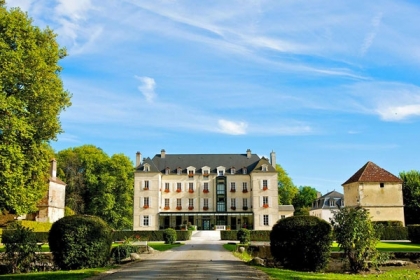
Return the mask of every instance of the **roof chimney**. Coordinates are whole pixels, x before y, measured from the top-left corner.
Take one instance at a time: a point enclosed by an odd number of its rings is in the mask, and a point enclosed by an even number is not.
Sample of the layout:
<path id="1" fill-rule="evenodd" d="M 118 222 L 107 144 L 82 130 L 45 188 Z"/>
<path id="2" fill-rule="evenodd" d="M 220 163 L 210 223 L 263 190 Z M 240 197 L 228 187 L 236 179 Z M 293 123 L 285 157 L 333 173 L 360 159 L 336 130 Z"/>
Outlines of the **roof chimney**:
<path id="1" fill-rule="evenodd" d="M 276 168 L 276 154 L 273 150 L 270 154 L 270 162 L 273 167 Z"/>
<path id="2" fill-rule="evenodd" d="M 50 162 L 50 172 L 51 178 L 55 179 L 57 174 L 56 175 L 57 171 L 57 161 L 54 159 L 53 158 Z"/>
<path id="3" fill-rule="evenodd" d="M 249 149 L 247 149 L 246 154 L 247 152 L 247 157 L 248 159 L 251 158 L 251 150 Z"/>
<path id="4" fill-rule="evenodd" d="M 141 163 L 141 154 L 142 153 L 138 152 L 136 154 L 136 167 L 138 167 Z"/>
<path id="5" fill-rule="evenodd" d="M 165 155 L 166 153 L 164 149 L 162 149 L 161 152 L 161 158 L 165 158 Z"/>

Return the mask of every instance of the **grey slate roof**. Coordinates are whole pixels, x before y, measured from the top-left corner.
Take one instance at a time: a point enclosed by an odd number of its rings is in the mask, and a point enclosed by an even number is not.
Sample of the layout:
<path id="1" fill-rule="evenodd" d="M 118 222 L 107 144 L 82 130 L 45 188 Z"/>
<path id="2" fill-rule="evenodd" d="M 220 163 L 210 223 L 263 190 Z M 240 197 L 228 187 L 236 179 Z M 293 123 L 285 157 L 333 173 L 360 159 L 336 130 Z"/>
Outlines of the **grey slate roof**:
<path id="1" fill-rule="evenodd" d="M 279 211 L 293 211 L 295 210 L 293 205 L 279 205 L 278 207 Z"/>
<path id="2" fill-rule="evenodd" d="M 217 173 L 217 167 L 222 166 L 226 167 L 226 172 L 230 174 L 231 168 L 235 168 L 236 174 L 242 174 L 242 168 L 246 168 L 248 174 L 256 168 L 260 168 L 265 162 L 268 166 L 267 172 L 277 172 L 265 157 L 260 158 L 257 154 L 251 154 L 250 158 L 247 158 L 247 154 L 167 154 L 162 158 L 161 154 L 156 154 L 153 159 L 147 158 L 135 170 L 143 170 L 144 166 L 146 163 L 150 165 L 150 172 L 165 172 L 166 168 L 169 168 L 171 174 L 176 174 L 178 168 L 181 168 L 183 173 L 186 173 L 186 168 L 192 166 L 196 168 L 196 173 L 200 173 L 202 172 L 201 168 L 205 166 L 210 167 L 210 173 Z"/>
<path id="3" fill-rule="evenodd" d="M 320 209 L 336 209 L 344 205 L 344 195 L 334 190 L 314 200 L 311 210 Z M 334 200 L 334 202 L 333 206 L 331 206 L 330 201 L 331 201 Z"/>

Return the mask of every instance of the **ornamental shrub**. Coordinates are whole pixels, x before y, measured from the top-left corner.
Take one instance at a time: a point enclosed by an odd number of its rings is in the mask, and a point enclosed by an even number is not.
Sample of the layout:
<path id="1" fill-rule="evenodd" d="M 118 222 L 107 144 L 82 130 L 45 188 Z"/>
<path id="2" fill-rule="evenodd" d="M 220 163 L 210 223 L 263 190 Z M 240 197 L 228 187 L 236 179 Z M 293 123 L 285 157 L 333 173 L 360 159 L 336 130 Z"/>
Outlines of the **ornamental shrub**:
<path id="1" fill-rule="evenodd" d="M 279 220 L 274 226 L 270 235 L 270 247 L 272 255 L 275 259 L 281 262 L 285 268 L 304 271 L 319 271 L 325 268 L 328 262 L 330 253 L 330 248 L 332 241 L 332 230 L 329 223 L 314 216 L 294 216 Z"/>
<path id="2" fill-rule="evenodd" d="M 111 230 L 105 222 L 100 218 L 95 216 L 81 215 L 74 215 L 65 217 L 55 222 L 50 230 L 48 239 L 50 248 L 57 266 L 64 270 L 70 270 L 86 268 L 99 267 L 106 265 L 109 259 L 112 240 L 112 234 Z"/>
<path id="3" fill-rule="evenodd" d="M 248 244 L 250 241 L 250 232 L 249 230 L 245 228 L 241 228 L 237 233 L 237 240 L 239 240 L 240 244 Z"/>
<path id="4" fill-rule="evenodd" d="M 407 226 L 408 232 L 408 236 L 409 240 L 413 243 L 420 244 L 420 224 L 412 224 L 414 225 L 409 225 Z"/>
<path id="5" fill-rule="evenodd" d="M 175 242 L 177 238 L 177 233 L 174 229 L 170 228 L 166 228 L 168 229 L 165 229 L 163 235 L 165 243 L 166 244 L 171 244 L 175 243 Z"/>
<path id="6" fill-rule="evenodd" d="M 111 251 L 111 257 L 114 262 L 119 264 L 124 259 L 129 257 L 131 253 L 137 253 L 139 247 L 127 244 L 123 244 L 116 247 L 113 247 Z"/>

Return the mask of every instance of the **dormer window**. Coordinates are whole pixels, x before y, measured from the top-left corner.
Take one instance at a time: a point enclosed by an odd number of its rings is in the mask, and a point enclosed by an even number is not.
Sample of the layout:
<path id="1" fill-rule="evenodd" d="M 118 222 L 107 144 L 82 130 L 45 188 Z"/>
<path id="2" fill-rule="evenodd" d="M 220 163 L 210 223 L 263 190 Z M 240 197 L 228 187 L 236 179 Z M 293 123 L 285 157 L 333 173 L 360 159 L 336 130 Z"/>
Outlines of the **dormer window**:
<path id="1" fill-rule="evenodd" d="M 168 166 L 165 170 L 165 175 L 169 175 L 170 173 L 170 169 Z"/>
<path id="2" fill-rule="evenodd" d="M 236 169 L 233 167 L 231 167 L 231 174 L 235 174 L 236 173 Z"/>
<path id="3" fill-rule="evenodd" d="M 217 167 L 217 172 L 218 176 L 224 176 L 225 172 L 225 167 L 221 166 Z"/>
<path id="4" fill-rule="evenodd" d="M 177 169 L 177 175 L 181 175 L 182 173 L 182 169 L 183 168 L 179 167 Z"/>
<path id="5" fill-rule="evenodd" d="M 262 167 L 262 169 L 260 169 L 264 172 L 267 172 L 268 171 L 268 167 L 267 164 L 263 164 Z"/>
<path id="6" fill-rule="evenodd" d="M 149 164 L 145 164 L 144 167 L 143 171 L 145 172 L 149 172 L 150 170 L 150 165 Z"/>
<path id="7" fill-rule="evenodd" d="M 245 174 L 243 175 L 247 174 L 247 169 L 248 168 L 244 167 L 242 169 L 242 174 Z"/>
<path id="8" fill-rule="evenodd" d="M 191 166 L 189 167 L 187 167 L 187 173 L 189 178 L 193 178 L 195 174 L 195 170 L 196 168 Z"/>

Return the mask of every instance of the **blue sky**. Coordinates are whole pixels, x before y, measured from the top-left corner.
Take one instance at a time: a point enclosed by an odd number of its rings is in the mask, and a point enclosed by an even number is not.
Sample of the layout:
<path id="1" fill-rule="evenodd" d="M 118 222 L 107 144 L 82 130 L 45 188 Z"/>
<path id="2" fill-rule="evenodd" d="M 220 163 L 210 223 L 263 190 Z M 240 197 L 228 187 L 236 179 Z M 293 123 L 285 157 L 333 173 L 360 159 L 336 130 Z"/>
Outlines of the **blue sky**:
<path id="1" fill-rule="evenodd" d="M 60 116 L 64 131 L 52 145 L 56 151 L 85 144 L 94 144 L 109 154 L 123 153 L 135 161 L 135 152 L 140 151 L 144 157 L 152 157 L 163 149 L 169 154 L 196 153 L 244 153 L 248 149 L 261 156 L 267 156 L 274 149 L 279 164 L 287 171 L 297 186 L 312 186 L 324 194 L 332 190 L 342 191 L 341 185 L 369 160 L 396 175 L 402 171 L 419 170 L 420 98 L 420 5 L 415 1 L 244 1 L 108 0 L 8 0 L 8 7 L 18 6 L 32 17 L 35 25 L 52 28 L 58 35 L 57 39 L 60 45 L 67 48 L 69 56 L 60 62 L 64 69 L 61 75 L 65 88 L 73 94 L 72 105 Z"/>

